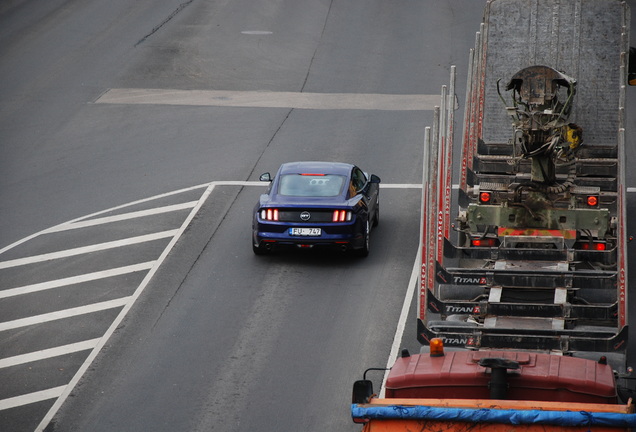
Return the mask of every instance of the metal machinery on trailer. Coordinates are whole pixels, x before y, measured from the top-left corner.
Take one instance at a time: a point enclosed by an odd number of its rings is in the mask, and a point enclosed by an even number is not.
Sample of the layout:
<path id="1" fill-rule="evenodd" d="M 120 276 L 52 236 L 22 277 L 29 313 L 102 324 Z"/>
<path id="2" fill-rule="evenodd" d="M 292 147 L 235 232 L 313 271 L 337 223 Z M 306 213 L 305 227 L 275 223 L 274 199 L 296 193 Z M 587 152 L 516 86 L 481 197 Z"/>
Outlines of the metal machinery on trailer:
<path id="1" fill-rule="evenodd" d="M 483 22 L 470 57 L 458 192 L 452 192 L 454 72 L 449 93 L 444 86 L 433 129 L 426 128 L 422 213 L 422 261 L 418 310 L 418 338 L 425 348 L 418 354 L 403 353 L 387 376 L 385 398 L 374 397 L 370 380 L 355 382 L 352 413 L 355 422 L 366 422 L 365 431 L 432 430 L 625 430 L 636 426 L 627 361 L 627 269 L 625 219 L 624 103 L 629 49 L 629 7 L 620 0 L 489 0 L 486 5 Z"/>

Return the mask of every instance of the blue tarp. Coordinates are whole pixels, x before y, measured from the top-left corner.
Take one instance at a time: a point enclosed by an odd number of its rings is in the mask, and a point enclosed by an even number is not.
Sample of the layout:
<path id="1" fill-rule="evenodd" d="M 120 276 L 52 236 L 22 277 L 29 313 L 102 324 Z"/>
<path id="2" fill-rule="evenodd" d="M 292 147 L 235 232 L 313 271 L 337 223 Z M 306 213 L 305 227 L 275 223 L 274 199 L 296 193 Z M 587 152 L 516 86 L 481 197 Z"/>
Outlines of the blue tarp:
<path id="1" fill-rule="evenodd" d="M 623 427 L 636 427 L 636 414 L 609 413 L 582 411 L 553 411 L 531 410 L 505 410 L 484 408 L 480 409 L 390 405 L 391 406 L 363 406 L 356 404 L 352 404 L 352 417 L 358 419 L 399 419 L 460 421 L 467 422 L 511 424 L 515 425 L 526 424 L 540 424 L 566 426 L 600 426 Z"/>

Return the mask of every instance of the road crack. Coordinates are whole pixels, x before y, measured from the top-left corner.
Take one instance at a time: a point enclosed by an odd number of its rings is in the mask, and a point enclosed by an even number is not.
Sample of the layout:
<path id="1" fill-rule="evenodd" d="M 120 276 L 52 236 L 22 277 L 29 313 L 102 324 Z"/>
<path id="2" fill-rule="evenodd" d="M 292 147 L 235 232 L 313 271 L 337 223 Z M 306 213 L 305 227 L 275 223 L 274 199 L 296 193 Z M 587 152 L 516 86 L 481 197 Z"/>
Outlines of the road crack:
<path id="1" fill-rule="evenodd" d="M 182 3 L 164 20 L 160 24 L 156 26 L 146 35 L 133 46 L 136 47 L 144 42 L 172 19 L 179 13 L 192 3 L 195 1 L 193 0 L 189 0 L 183 3 Z"/>

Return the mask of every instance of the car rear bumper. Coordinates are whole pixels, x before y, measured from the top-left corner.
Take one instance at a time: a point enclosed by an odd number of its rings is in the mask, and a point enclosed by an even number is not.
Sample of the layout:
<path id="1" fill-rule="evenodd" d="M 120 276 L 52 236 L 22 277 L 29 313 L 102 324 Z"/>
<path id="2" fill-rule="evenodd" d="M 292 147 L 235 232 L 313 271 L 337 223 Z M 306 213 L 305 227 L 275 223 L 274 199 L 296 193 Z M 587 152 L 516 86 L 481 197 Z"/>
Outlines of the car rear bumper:
<path id="1" fill-rule="evenodd" d="M 356 224 L 351 224 L 334 226 L 314 225 L 265 224 L 261 223 L 257 223 L 257 228 L 253 230 L 253 241 L 255 246 L 264 246 L 268 247 L 285 246 L 311 247 L 318 246 L 322 247 L 329 246 L 350 249 L 358 249 L 364 245 L 364 240 L 362 232 L 356 231 Z M 322 234 L 319 236 L 293 236 L 289 234 L 289 228 L 293 227 L 318 227 L 322 229 Z"/>

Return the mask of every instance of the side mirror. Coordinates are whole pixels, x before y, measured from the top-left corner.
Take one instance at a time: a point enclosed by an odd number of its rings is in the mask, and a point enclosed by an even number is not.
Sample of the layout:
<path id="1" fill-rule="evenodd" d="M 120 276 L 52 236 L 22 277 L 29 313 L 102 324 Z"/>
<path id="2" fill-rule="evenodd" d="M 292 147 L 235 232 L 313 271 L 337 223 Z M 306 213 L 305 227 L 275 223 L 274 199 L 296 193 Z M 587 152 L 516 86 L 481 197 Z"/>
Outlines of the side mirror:
<path id="1" fill-rule="evenodd" d="M 259 177 L 260 182 L 261 181 L 266 181 L 270 182 L 272 181 L 271 176 L 269 172 L 267 172 L 263 174 Z"/>
<path id="2" fill-rule="evenodd" d="M 354 382 L 352 396 L 352 404 L 364 404 L 369 402 L 369 400 L 373 394 L 373 385 L 372 381 L 368 380 L 359 380 Z"/>
<path id="3" fill-rule="evenodd" d="M 370 178 L 370 182 L 373 183 L 380 183 L 381 181 L 381 180 L 377 175 L 373 174 L 372 174 Z"/>

